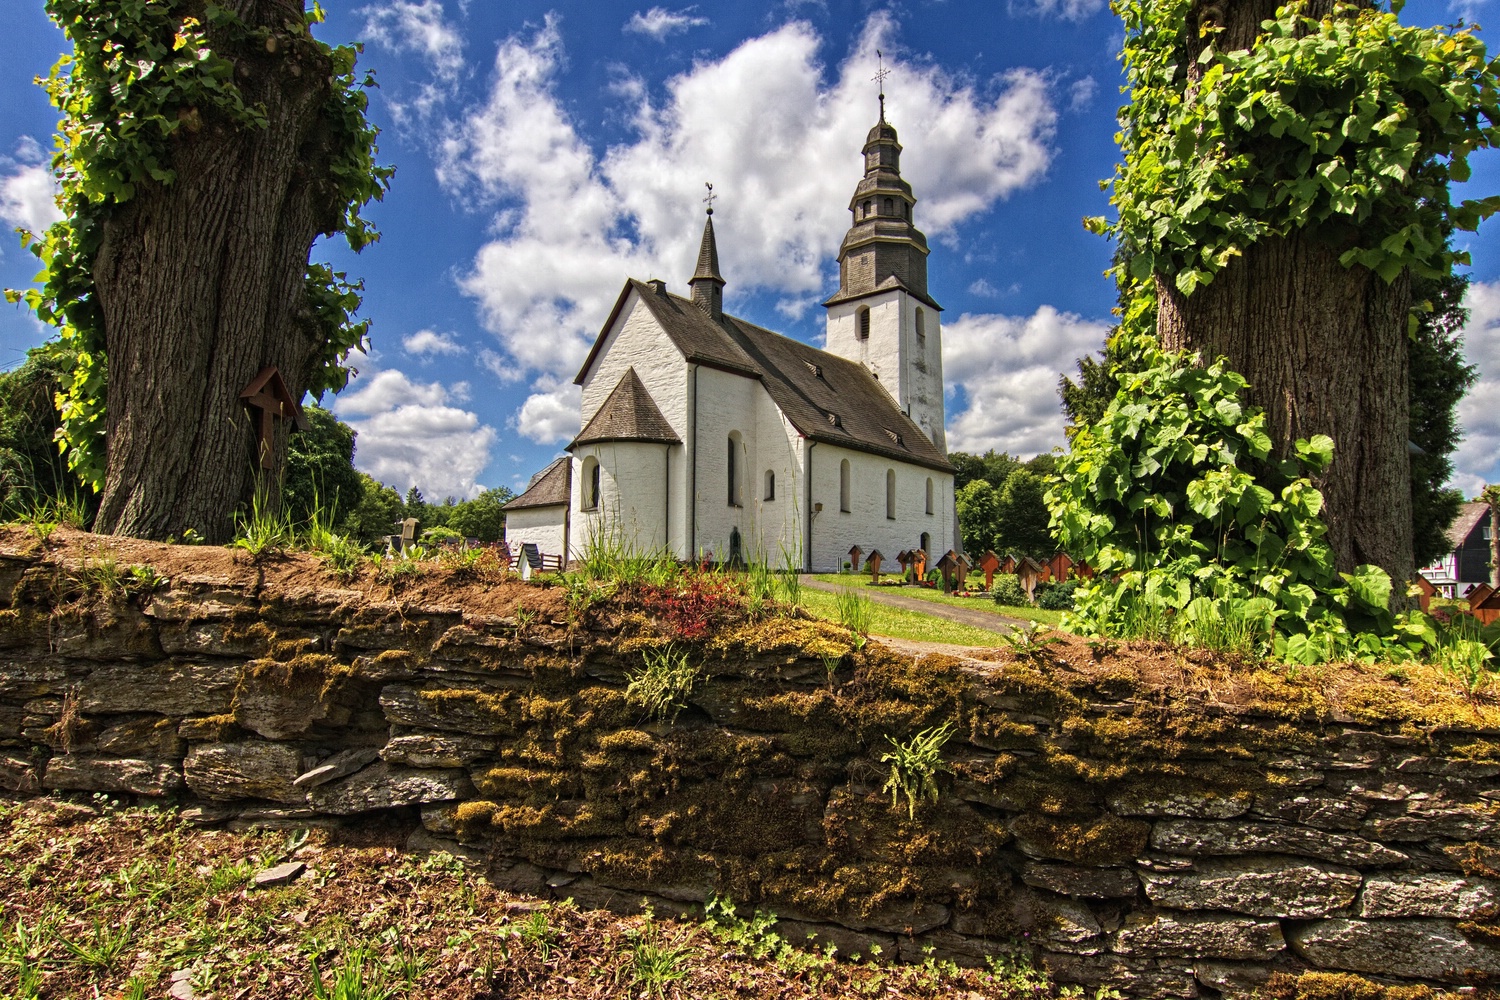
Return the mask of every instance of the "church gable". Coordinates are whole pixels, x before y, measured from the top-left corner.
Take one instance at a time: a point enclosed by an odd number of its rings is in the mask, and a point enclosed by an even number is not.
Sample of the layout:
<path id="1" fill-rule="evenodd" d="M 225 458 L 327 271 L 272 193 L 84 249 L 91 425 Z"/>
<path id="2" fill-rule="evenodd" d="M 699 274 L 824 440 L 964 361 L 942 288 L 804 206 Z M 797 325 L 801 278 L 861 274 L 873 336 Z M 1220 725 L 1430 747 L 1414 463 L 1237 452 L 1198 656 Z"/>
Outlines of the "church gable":
<path id="1" fill-rule="evenodd" d="M 569 446 L 569 450 L 581 445 L 618 441 L 631 441 L 680 445 L 681 440 L 664 416 L 633 367 L 630 367 L 580 433 Z"/>

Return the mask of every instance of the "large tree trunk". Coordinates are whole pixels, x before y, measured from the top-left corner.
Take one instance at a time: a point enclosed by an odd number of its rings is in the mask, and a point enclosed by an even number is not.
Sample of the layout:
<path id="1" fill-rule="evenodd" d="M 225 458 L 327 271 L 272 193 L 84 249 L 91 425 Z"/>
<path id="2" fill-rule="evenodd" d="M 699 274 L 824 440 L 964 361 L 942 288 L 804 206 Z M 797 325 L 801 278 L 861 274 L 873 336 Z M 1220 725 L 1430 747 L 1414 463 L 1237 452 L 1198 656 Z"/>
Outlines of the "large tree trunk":
<path id="1" fill-rule="evenodd" d="M 1408 437 L 1408 354 L 1406 332 L 1411 290 L 1406 275 L 1389 286 L 1365 267 L 1344 268 L 1338 260 L 1345 234 L 1307 229 L 1286 238 L 1268 238 L 1254 244 L 1190 297 L 1183 297 L 1169 280 L 1158 277 L 1158 331 L 1164 347 L 1200 351 L 1207 361 L 1221 354 L 1250 382 L 1250 401 L 1266 409 L 1270 433 L 1280 456 L 1289 455 L 1293 440 L 1326 433 L 1334 442 L 1334 461 L 1318 483 L 1324 495 L 1329 537 L 1338 570 L 1348 572 L 1361 563 L 1379 564 L 1399 586 L 1414 573 Z M 1261 20 L 1274 14 L 1274 0 L 1221 0 L 1216 5 L 1199 4 L 1194 18 L 1224 25 L 1218 46 L 1225 51 L 1252 45 Z"/>
<path id="2" fill-rule="evenodd" d="M 1388 286 L 1367 268 L 1344 269 L 1336 251 L 1305 234 L 1256 243 L 1192 296 L 1185 299 L 1168 281 L 1159 280 L 1158 330 L 1165 348 L 1201 351 L 1207 359 L 1223 354 L 1250 383 L 1249 400 L 1267 412 L 1268 430 L 1281 457 L 1288 455 L 1294 440 L 1324 433 L 1334 441 L 1334 460 L 1317 484 L 1324 494 L 1329 536 L 1337 567 L 1344 572 L 1366 562 L 1380 565 L 1399 583 L 1412 575 L 1411 493 L 1407 446 L 1408 424 L 1406 318 L 1410 303 L 1409 283 L 1403 278 Z"/>
<path id="3" fill-rule="evenodd" d="M 225 541 L 232 535 L 232 512 L 251 494 L 260 475 L 253 428 L 238 395 L 265 365 L 277 365 L 293 395 L 301 397 L 318 347 L 304 318 L 304 280 L 310 247 L 316 235 L 337 227 L 317 175 L 329 158 L 320 135 L 320 111 L 329 93 L 331 68 L 325 58 L 285 34 L 283 25 L 302 21 L 302 0 L 240 0 L 228 4 L 247 24 L 275 29 L 282 41 L 233 52 L 227 39 L 210 36 L 215 51 L 236 61 L 236 80 L 250 105 L 261 104 L 269 123 L 264 129 L 242 129 L 203 108 L 200 126 L 190 112 L 174 143 L 175 183 L 142 190 L 109 221 L 92 271 L 105 325 L 107 365 L 107 468 L 96 531 L 160 539 L 192 527 L 211 541 Z M 284 454 L 285 429 L 277 431 L 277 458 Z"/>

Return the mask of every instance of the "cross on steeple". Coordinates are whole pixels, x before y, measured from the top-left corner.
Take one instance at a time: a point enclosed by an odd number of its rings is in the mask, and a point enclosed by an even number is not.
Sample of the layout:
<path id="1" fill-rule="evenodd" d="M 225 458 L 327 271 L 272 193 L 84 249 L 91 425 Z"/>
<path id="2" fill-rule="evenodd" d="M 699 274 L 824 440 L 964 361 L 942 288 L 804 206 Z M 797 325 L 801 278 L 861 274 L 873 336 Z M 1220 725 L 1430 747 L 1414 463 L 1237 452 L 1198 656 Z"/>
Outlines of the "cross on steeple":
<path id="1" fill-rule="evenodd" d="M 707 215 L 713 215 L 713 203 L 715 196 L 713 193 L 713 184 L 705 181 L 705 186 L 708 192 L 706 196 L 703 200 L 707 205 Z"/>
<path id="2" fill-rule="evenodd" d="M 881 50 L 877 50 L 878 69 L 877 74 L 871 79 L 878 84 L 879 90 L 880 114 L 880 121 L 885 122 L 884 93 L 884 81 L 892 72 L 884 68 L 883 63 L 883 54 Z"/>

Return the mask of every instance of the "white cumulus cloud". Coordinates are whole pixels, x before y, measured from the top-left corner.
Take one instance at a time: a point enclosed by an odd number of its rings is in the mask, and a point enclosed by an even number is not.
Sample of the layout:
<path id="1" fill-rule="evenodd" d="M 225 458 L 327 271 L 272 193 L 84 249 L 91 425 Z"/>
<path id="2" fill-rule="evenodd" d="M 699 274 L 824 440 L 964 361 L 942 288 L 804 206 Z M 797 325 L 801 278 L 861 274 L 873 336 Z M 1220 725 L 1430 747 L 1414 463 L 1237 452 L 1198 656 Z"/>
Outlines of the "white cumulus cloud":
<path id="1" fill-rule="evenodd" d="M 463 353 L 464 348 L 456 342 L 452 334 L 439 332 L 428 329 L 422 329 L 402 339 L 403 350 L 409 355 L 418 356 L 435 354 L 450 355 Z"/>
<path id="2" fill-rule="evenodd" d="M 1060 375 L 1074 373 L 1076 359 L 1101 348 L 1110 326 L 1108 322 L 1088 319 L 1044 305 L 1029 317 L 992 314 L 964 315 L 942 329 L 945 381 L 964 390 L 965 409 L 950 415 L 946 431 L 949 450 L 980 453 L 990 449 L 1028 457 L 1065 444 L 1065 420 L 1056 391 Z"/>
<path id="3" fill-rule="evenodd" d="M 626 32 L 642 34 L 659 41 L 665 41 L 670 35 L 710 23 L 707 17 L 694 15 L 695 6 L 676 11 L 670 11 L 663 7 L 656 6 L 643 13 L 636 11 L 622 28 Z"/>
<path id="4" fill-rule="evenodd" d="M 18 143 L 13 157 L 0 157 L 0 192 L 0 218 L 8 228 L 22 228 L 39 235 L 64 216 L 56 202 L 58 185 L 47 162 L 47 157 L 35 140 L 24 135 Z"/>
<path id="5" fill-rule="evenodd" d="M 1010 0 L 1010 12 L 1014 15 L 1020 14 L 1060 19 L 1077 23 L 1083 21 L 1104 9 L 1106 5 L 1105 0 Z"/>
<path id="6" fill-rule="evenodd" d="M 1464 303 L 1471 313 L 1463 333 L 1464 353 L 1469 363 L 1477 367 L 1480 377 L 1458 405 L 1458 422 L 1464 437 L 1453 456 L 1455 471 L 1451 482 L 1468 497 L 1477 496 L 1486 484 L 1500 483 L 1500 282 L 1474 282 L 1469 287 Z"/>
<path id="7" fill-rule="evenodd" d="M 567 442 L 579 433 L 581 423 L 580 414 L 581 389 L 570 383 L 562 383 L 551 388 L 533 392 L 523 404 L 514 419 L 515 430 L 540 444 Z"/>
<path id="8" fill-rule="evenodd" d="M 597 155 L 556 93 L 556 75 L 564 57 L 560 19 L 550 15 L 539 29 L 507 38 L 498 47 L 488 98 L 454 123 L 442 150 L 439 178 L 451 192 L 492 202 L 495 237 L 480 250 L 461 287 L 477 300 L 485 325 L 496 334 L 507 363 L 533 380 L 533 394 L 517 417 L 523 433 L 565 435 L 555 417 L 561 400 L 556 387 L 574 375 L 627 276 L 665 278 L 680 291 L 692 271 L 701 231 L 703 182 L 713 181 L 720 256 L 730 301 L 747 290 L 771 291 L 792 317 L 823 296 L 840 240 L 850 224 L 847 202 L 862 171 L 860 148 L 877 114 L 868 79 L 879 46 L 902 83 L 887 104 L 906 150 L 902 170 L 919 197 L 915 221 L 932 237 L 951 237 L 957 224 L 1046 175 L 1057 114 L 1049 82 L 1042 74 L 1020 69 L 981 84 L 954 76 L 934 65 L 893 55 L 894 20 L 881 13 L 870 16 L 852 52 L 834 68 L 818 60 L 822 39 L 810 25 L 797 21 L 748 40 L 718 60 L 702 61 L 666 82 L 664 94 L 626 88 L 617 92 L 634 125 L 632 138 Z"/>
<path id="9" fill-rule="evenodd" d="M 490 463 L 491 449 L 497 437 L 496 429 L 481 422 L 476 414 L 457 405 L 469 399 L 469 386 L 462 382 L 449 386 L 414 381 L 397 369 L 362 374 L 333 404 L 333 412 L 357 431 L 356 464 L 361 470 L 403 492 L 415 484 L 430 500 L 451 495 L 466 499 L 481 491 L 477 478 Z"/>
<path id="10" fill-rule="evenodd" d="M 443 102 L 454 95 L 465 67 L 463 37 L 455 26 L 447 21 L 441 0 L 388 0 L 361 8 L 356 12 L 365 16 L 365 34 L 369 39 L 387 50 L 398 53 L 416 53 L 424 59 L 431 74 L 431 79 L 419 85 L 414 95 L 387 96 L 387 101 L 398 124 L 407 126 L 414 120 L 427 120 Z"/>

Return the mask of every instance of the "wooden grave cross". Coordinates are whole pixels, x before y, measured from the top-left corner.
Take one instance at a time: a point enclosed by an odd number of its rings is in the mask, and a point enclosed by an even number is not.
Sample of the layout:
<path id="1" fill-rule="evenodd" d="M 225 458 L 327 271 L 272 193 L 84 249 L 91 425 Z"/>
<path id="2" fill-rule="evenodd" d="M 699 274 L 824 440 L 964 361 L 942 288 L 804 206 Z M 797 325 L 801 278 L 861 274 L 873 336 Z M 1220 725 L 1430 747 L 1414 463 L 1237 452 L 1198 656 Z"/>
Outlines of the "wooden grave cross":
<path id="1" fill-rule="evenodd" d="M 937 568 L 940 572 L 944 581 L 945 589 L 949 591 L 953 590 L 954 579 L 958 563 L 958 558 L 955 552 L 950 549 L 937 561 Z"/>
<path id="2" fill-rule="evenodd" d="M 993 591 L 993 580 L 995 573 L 1001 568 L 1001 559 L 991 550 L 987 550 L 979 560 L 979 568 L 984 572 L 986 591 Z"/>
<path id="3" fill-rule="evenodd" d="M 1431 599 L 1438 594 L 1437 588 L 1424 576 L 1417 574 L 1414 581 L 1419 591 L 1418 597 L 1420 609 L 1425 613 L 1429 611 Z"/>
<path id="4" fill-rule="evenodd" d="M 849 549 L 850 566 L 853 571 L 858 572 L 862 565 L 861 558 L 863 554 L 861 547 L 856 544 Z"/>
<path id="5" fill-rule="evenodd" d="M 961 592 L 965 590 L 967 577 L 974 567 L 973 563 L 963 554 L 958 554 L 956 558 L 956 564 L 954 572 L 956 583 L 956 589 Z"/>
<path id="6" fill-rule="evenodd" d="M 265 367 L 240 394 L 240 399 L 251 414 L 257 441 L 258 460 L 262 469 L 270 470 L 275 468 L 274 444 L 276 419 L 291 420 L 296 430 L 307 431 L 310 426 L 297 401 L 292 395 L 277 367 L 272 365 Z"/>
<path id="7" fill-rule="evenodd" d="M 878 585 L 881 573 L 881 565 L 884 557 L 877 548 L 869 554 L 866 560 L 865 567 L 871 574 L 872 582 Z"/>
<path id="8" fill-rule="evenodd" d="M 925 550 L 918 548 L 911 553 L 913 567 L 916 580 L 919 583 L 924 582 L 926 574 L 926 567 L 928 556 Z"/>
<path id="9" fill-rule="evenodd" d="M 1000 568 L 1000 572 L 1004 574 L 1014 574 L 1017 570 L 1017 560 L 1013 554 L 1007 554 L 1002 561 Z"/>
<path id="10" fill-rule="evenodd" d="M 903 579 L 909 576 L 911 560 L 911 550 L 902 550 L 895 556 L 896 560 L 901 567 Z"/>
<path id="11" fill-rule="evenodd" d="M 1036 586 L 1044 580 L 1045 568 L 1029 556 L 1024 556 L 1017 565 L 1017 574 L 1020 585 L 1027 595 L 1028 601 L 1034 604 L 1035 600 L 1034 594 Z"/>

